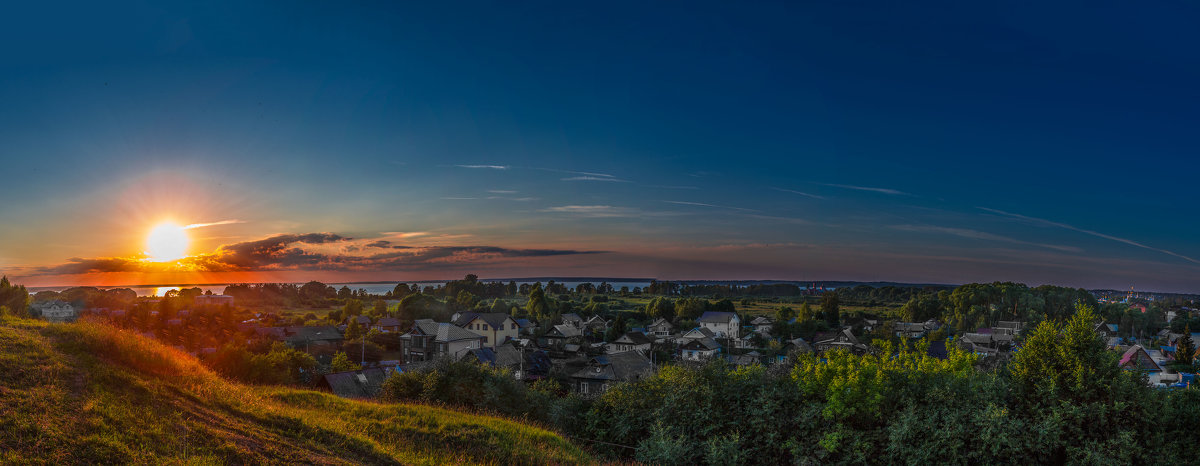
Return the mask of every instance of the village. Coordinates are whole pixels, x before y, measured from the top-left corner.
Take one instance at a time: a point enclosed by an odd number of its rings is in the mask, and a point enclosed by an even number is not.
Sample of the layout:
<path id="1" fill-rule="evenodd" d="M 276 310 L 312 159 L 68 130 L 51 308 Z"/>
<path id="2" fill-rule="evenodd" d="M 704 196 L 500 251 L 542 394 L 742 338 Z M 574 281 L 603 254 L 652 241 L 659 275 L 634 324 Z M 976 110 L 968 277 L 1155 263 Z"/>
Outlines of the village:
<path id="1" fill-rule="evenodd" d="M 618 384 L 646 378 L 665 365 L 701 365 L 718 361 L 734 366 L 785 366 L 802 355 L 821 357 L 835 350 L 860 355 L 881 351 L 876 340 L 885 339 L 922 350 L 927 356 L 944 360 L 953 348 L 977 355 L 979 367 L 997 367 L 1020 350 L 1030 327 L 1023 321 L 997 321 L 992 325 L 958 332 L 934 318 L 919 322 L 890 321 L 871 316 L 850 316 L 840 325 L 827 325 L 805 338 L 797 335 L 798 317 L 704 310 L 695 320 L 645 316 L 641 321 L 597 313 L 585 317 L 573 311 L 538 320 L 508 312 L 477 312 L 485 309 L 455 311 L 446 318 L 401 319 L 389 311 L 360 313 L 320 325 L 289 325 L 276 315 L 239 308 L 235 295 L 187 295 L 170 297 L 174 304 L 186 299 L 185 307 L 171 311 L 164 298 L 138 297 L 134 311 L 93 306 L 76 311 L 71 303 L 60 300 L 34 302 L 34 313 L 51 322 L 93 318 L 136 330 L 146 337 L 167 339 L 178 349 L 204 360 L 217 357 L 223 345 L 234 344 L 263 349 L 277 343 L 312 356 L 316 366 L 299 368 L 298 380 L 346 398 L 374 398 L 391 374 L 430 370 L 439 361 L 468 361 L 507 371 L 514 379 L 528 383 L 550 378 L 578 397 L 596 397 Z M 1200 333 L 1180 333 L 1168 327 L 1140 340 L 1122 331 L 1119 324 L 1100 321 L 1093 328 L 1110 350 L 1118 354 L 1121 369 L 1146 373 L 1150 387 L 1183 389 L 1194 381 L 1194 372 L 1176 362 L 1180 350 L 1194 355 Z M 376 308 L 395 309 L 401 301 L 378 300 Z M 1183 308 L 1167 315 L 1168 320 L 1195 309 Z M 202 339 L 188 333 L 206 333 Z M 205 329 L 228 327 L 214 332 Z"/>

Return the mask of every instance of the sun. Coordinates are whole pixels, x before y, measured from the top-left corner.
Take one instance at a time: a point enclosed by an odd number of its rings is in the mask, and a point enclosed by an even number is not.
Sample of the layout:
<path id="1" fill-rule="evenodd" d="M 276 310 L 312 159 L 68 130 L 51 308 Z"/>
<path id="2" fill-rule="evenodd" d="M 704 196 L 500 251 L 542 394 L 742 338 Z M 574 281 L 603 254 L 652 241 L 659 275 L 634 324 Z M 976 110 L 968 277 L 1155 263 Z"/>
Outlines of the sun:
<path id="1" fill-rule="evenodd" d="M 152 262 L 172 262 L 187 257 L 187 250 L 189 243 L 189 239 L 185 229 L 177 224 L 168 221 L 156 225 L 149 233 L 146 240 L 146 254 Z"/>

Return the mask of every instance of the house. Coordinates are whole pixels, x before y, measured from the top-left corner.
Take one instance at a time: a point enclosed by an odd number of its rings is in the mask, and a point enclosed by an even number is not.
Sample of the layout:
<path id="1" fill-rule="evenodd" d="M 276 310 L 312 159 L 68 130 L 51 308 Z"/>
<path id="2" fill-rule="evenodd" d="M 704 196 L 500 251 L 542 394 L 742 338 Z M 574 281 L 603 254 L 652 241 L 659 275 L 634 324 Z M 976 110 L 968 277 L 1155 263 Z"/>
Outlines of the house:
<path id="1" fill-rule="evenodd" d="M 676 339 L 676 343 L 681 345 L 693 340 L 707 338 L 716 338 L 716 333 L 711 329 L 703 327 L 696 327 L 680 336 Z"/>
<path id="2" fill-rule="evenodd" d="M 924 337 L 927 333 L 938 329 L 941 325 L 936 321 L 931 319 L 924 322 L 895 322 L 894 327 L 897 337 L 914 339 Z"/>
<path id="3" fill-rule="evenodd" d="M 785 354 L 791 354 L 795 353 L 799 354 L 806 353 L 813 353 L 814 349 L 802 338 L 796 338 L 792 340 L 789 340 L 785 346 Z"/>
<path id="4" fill-rule="evenodd" d="M 756 352 L 752 352 L 741 355 L 730 355 L 726 356 L 726 360 L 729 364 L 739 366 L 749 366 L 759 364 L 759 360 L 760 354 Z"/>
<path id="5" fill-rule="evenodd" d="M 391 317 L 382 317 L 370 328 L 383 333 L 395 333 L 400 332 L 402 323 L 399 319 Z"/>
<path id="6" fill-rule="evenodd" d="M 537 328 L 537 323 L 529 319 L 521 318 L 523 319 L 516 319 L 518 326 L 518 330 L 520 335 L 531 335 L 535 332 Z"/>
<path id="7" fill-rule="evenodd" d="M 410 331 L 399 337 L 401 357 L 404 364 L 432 360 L 442 356 L 455 357 L 461 356 L 462 352 L 484 346 L 483 337 L 473 332 L 449 323 L 439 323 L 427 318 L 415 321 Z"/>
<path id="8" fill-rule="evenodd" d="M 755 332 L 764 333 L 769 332 L 773 324 L 773 320 L 769 317 L 763 316 L 758 316 L 751 321 L 749 325 L 753 326 Z"/>
<path id="9" fill-rule="evenodd" d="M 598 333 L 603 333 L 607 331 L 609 323 L 599 316 L 594 316 L 583 323 L 581 328 L 584 334 L 592 335 Z"/>
<path id="10" fill-rule="evenodd" d="M 460 314 L 454 324 L 485 338 L 483 343 L 488 346 L 494 346 L 519 337 L 519 327 L 516 321 L 509 315 L 505 313 L 482 313 L 466 312 Z"/>
<path id="11" fill-rule="evenodd" d="M 335 326 L 292 326 L 282 328 L 282 337 L 277 330 L 269 330 L 269 334 L 275 340 L 284 342 L 297 349 L 303 349 L 308 352 L 314 349 L 327 348 L 334 350 L 340 347 L 344 339 L 342 332 Z M 259 327 L 254 330 L 259 333 Z"/>
<path id="12" fill-rule="evenodd" d="M 714 357 L 721 352 L 721 346 L 714 338 L 707 338 L 693 339 L 689 340 L 680 347 L 680 359 L 687 361 L 705 361 Z"/>
<path id="13" fill-rule="evenodd" d="M 198 306 L 221 306 L 226 305 L 233 306 L 235 302 L 235 297 L 228 295 L 221 294 L 219 295 L 199 295 L 194 298 L 193 305 Z"/>
<path id="14" fill-rule="evenodd" d="M 675 327 L 668 321 L 662 318 L 658 318 L 646 328 L 647 332 L 647 335 L 651 335 L 657 338 L 665 338 L 670 337 Z"/>
<path id="15" fill-rule="evenodd" d="M 1104 322 L 1099 322 L 1094 328 L 1097 333 L 1106 340 L 1110 338 L 1118 336 L 1118 324 L 1108 324 Z"/>
<path id="16" fill-rule="evenodd" d="M 813 346 L 816 351 L 825 352 L 832 350 L 840 350 L 849 351 L 855 354 L 864 354 L 869 351 L 869 347 L 858 340 L 853 334 L 849 328 L 845 328 L 841 332 L 835 333 L 832 337 L 828 337 L 814 342 Z"/>
<path id="17" fill-rule="evenodd" d="M 1124 352 L 1119 361 L 1119 367 L 1126 370 L 1133 370 L 1149 372 L 1161 372 L 1161 368 L 1141 345 L 1134 345 Z"/>
<path id="18" fill-rule="evenodd" d="M 560 324 L 552 327 L 543 337 L 545 343 L 543 346 L 557 350 L 561 350 L 565 349 L 567 345 L 578 345 L 582 340 L 582 333 L 580 329 L 569 324 Z"/>
<path id="19" fill-rule="evenodd" d="M 506 368 L 513 371 L 513 376 L 519 380 L 535 380 L 548 377 L 551 367 L 551 362 L 547 352 L 540 350 L 526 350 L 510 344 L 504 344 L 493 348 L 486 348 L 470 349 L 463 355 L 462 360 L 475 362 L 501 368 Z"/>
<path id="20" fill-rule="evenodd" d="M 755 330 L 744 335 L 740 338 L 733 340 L 733 346 L 736 348 L 756 348 L 759 346 L 755 344 L 755 339 L 760 338 L 764 341 L 770 341 L 772 338 L 770 334 L 765 330 L 761 331 Z"/>
<path id="21" fill-rule="evenodd" d="M 578 329 L 582 328 L 584 321 L 578 314 L 572 313 L 562 314 L 561 318 L 562 324 L 566 325 L 570 325 Z"/>
<path id="22" fill-rule="evenodd" d="M 629 351 L 638 351 L 647 352 L 651 350 L 653 340 L 642 332 L 628 332 L 607 345 L 607 353 L 612 354 Z"/>
<path id="23" fill-rule="evenodd" d="M 1025 323 L 1017 321 L 998 321 L 994 328 L 997 329 L 1006 329 L 1010 330 L 1006 333 L 1013 334 L 1017 334 L 1021 332 L 1024 328 Z"/>
<path id="24" fill-rule="evenodd" d="M 736 313 L 728 312 L 704 312 L 698 320 L 701 327 L 710 329 L 720 338 L 736 339 L 740 337 L 741 321 Z"/>
<path id="25" fill-rule="evenodd" d="M 78 313 L 71 303 L 60 300 L 56 300 L 42 303 L 38 303 L 33 306 L 40 314 L 43 319 L 52 322 L 63 322 L 72 321 L 77 318 Z"/>
<path id="26" fill-rule="evenodd" d="M 965 333 L 960 340 L 960 347 L 966 350 L 985 357 L 999 354 L 995 341 L 991 333 L 975 332 L 977 333 Z"/>
<path id="27" fill-rule="evenodd" d="M 593 357 L 588 362 L 586 366 L 571 376 L 573 388 L 582 395 L 596 395 L 604 392 L 615 383 L 633 381 L 649 375 L 653 372 L 654 367 L 650 360 L 638 351 L 629 351 L 620 353 Z"/>
<path id="28" fill-rule="evenodd" d="M 327 389 L 337 396 L 345 398 L 357 398 L 362 399 L 375 397 L 379 392 L 383 383 L 389 375 L 391 371 L 376 367 L 377 368 L 368 368 L 356 371 L 348 371 L 325 374 L 318 382 L 316 387 Z"/>

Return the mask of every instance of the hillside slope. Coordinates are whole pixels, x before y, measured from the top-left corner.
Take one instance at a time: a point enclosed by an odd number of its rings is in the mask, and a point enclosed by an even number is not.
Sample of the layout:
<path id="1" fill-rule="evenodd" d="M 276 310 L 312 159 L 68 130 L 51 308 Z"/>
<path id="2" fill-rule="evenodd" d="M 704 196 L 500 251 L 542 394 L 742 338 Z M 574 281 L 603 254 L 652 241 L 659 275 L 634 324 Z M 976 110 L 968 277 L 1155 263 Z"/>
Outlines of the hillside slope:
<path id="1" fill-rule="evenodd" d="M 207 464 L 280 463 L 357 464 L 572 464 L 593 462 L 588 455 L 554 433 L 508 420 L 418 405 L 384 404 L 346 400 L 321 392 L 274 387 L 252 387 L 229 382 L 213 374 L 192 357 L 138 335 L 95 324 L 47 324 L 37 321 L 0 318 L 0 463 L 164 463 L 183 462 Z"/>

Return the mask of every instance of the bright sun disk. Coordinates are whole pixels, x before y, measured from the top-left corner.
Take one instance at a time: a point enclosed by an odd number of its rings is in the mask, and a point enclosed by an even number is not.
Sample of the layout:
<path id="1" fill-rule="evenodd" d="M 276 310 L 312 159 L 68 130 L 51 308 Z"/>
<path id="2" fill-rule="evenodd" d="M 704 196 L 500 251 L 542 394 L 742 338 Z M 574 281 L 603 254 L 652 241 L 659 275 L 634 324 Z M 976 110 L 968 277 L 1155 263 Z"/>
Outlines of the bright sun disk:
<path id="1" fill-rule="evenodd" d="M 170 262 L 185 258 L 189 240 L 184 228 L 172 222 L 164 222 L 155 226 L 150 232 L 146 240 L 146 254 L 152 262 Z"/>

